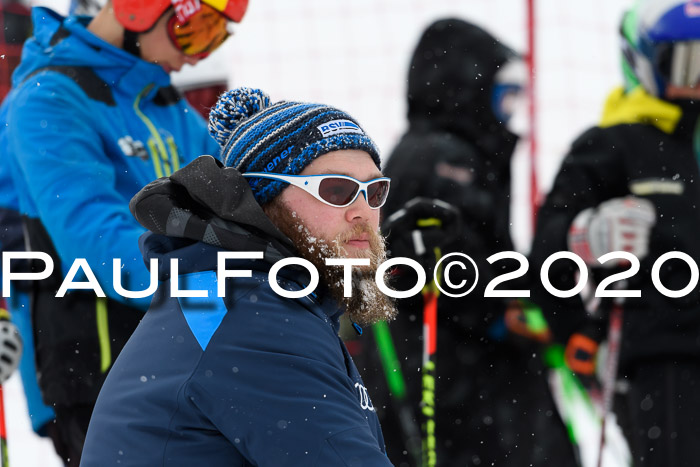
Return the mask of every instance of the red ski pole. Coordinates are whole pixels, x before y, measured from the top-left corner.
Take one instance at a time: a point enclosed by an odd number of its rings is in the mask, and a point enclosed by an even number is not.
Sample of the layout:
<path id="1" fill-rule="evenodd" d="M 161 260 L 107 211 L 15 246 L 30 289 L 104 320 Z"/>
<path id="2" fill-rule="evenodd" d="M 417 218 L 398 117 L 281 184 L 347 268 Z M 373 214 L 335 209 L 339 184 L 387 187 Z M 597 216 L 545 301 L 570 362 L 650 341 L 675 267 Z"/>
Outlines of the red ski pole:
<path id="1" fill-rule="evenodd" d="M 431 287 L 427 287 L 423 294 L 424 300 L 424 315 L 423 328 L 424 342 L 422 379 L 423 393 L 421 404 L 424 418 L 423 429 L 423 459 L 422 466 L 427 467 L 433 467 L 437 465 L 435 429 L 435 377 L 437 338 L 437 303 L 438 295 Z"/>
<path id="2" fill-rule="evenodd" d="M 423 456 L 422 467 L 435 467 L 437 463 L 437 455 L 435 431 L 435 414 L 436 410 L 435 399 L 437 335 L 437 315 L 439 290 L 434 281 L 423 288 L 424 309 L 423 314 L 423 334 L 424 340 L 423 344 L 422 393 L 421 407 L 424 418 L 422 449 Z M 440 248 L 434 248 L 436 266 L 441 256 Z M 437 275 L 439 281 L 440 275 L 439 271 Z"/>
<path id="3" fill-rule="evenodd" d="M 442 255 L 441 247 L 457 240 L 461 227 L 460 212 L 453 206 L 440 200 L 417 197 L 407 202 L 404 207 L 387 218 L 382 229 L 390 232 L 389 241 L 395 248 L 394 255 L 401 247 L 407 250 L 406 243 L 410 246 L 406 255 L 420 259 L 430 272 L 437 267 Z M 423 355 L 421 373 L 422 379 L 421 406 L 422 424 L 421 463 L 422 467 L 435 467 L 437 463 L 436 423 L 435 419 L 436 407 L 435 390 L 436 384 L 437 316 L 439 288 L 436 282 L 440 282 L 441 270 L 434 273 L 435 281 L 427 281 L 422 291 L 424 303 L 423 308 Z M 404 233 L 409 232 L 408 242 L 402 242 L 399 235 L 391 231 Z"/>
<path id="4" fill-rule="evenodd" d="M 622 333 L 623 315 L 623 298 L 615 298 L 610 316 L 608 336 L 608 345 L 605 371 L 603 385 L 603 410 L 601 426 L 601 433 L 597 466 L 602 467 L 605 439 L 606 419 L 613 407 L 613 399 L 617 375 L 617 371 Z"/>
<path id="5" fill-rule="evenodd" d="M 9 467 L 9 460 L 7 442 L 7 435 L 5 419 L 4 400 L 3 388 L 0 383 L 0 454 L 2 458 L 2 467 Z"/>
<path id="6" fill-rule="evenodd" d="M 0 384 L 0 456 L 2 460 L 1 467 L 9 467 L 9 460 L 7 442 L 6 420 L 3 388 L 2 384 Z M 4 298 L 0 298 L 0 314 L 3 319 L 9 319 L 9 314 L 7 310 L 6 300 Z"/>

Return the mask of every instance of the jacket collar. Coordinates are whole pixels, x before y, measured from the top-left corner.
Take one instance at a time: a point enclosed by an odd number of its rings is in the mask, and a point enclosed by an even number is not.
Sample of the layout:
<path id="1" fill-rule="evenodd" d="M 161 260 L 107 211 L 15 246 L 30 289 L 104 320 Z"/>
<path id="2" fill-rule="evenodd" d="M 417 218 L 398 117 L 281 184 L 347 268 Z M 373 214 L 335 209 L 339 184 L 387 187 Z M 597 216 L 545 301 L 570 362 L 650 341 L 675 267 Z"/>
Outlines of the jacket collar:
<path id="1" fill-rule="evenodd" d="M 47 65 L 87 66 L 94 69 L 97 74 L 112 86 L 129 95 L 149 99 L 155 96 L 159 88 L 171 85 L 169 76 L 161 66 L 143 60 L 105 41 L 88 30 L 87 26 L 92 18 L 85 16 L 72 16 L 65 18 L 46 8 L 35 8 L 32 15 L 35 31 L 35 38 L 48 60 Z"/>

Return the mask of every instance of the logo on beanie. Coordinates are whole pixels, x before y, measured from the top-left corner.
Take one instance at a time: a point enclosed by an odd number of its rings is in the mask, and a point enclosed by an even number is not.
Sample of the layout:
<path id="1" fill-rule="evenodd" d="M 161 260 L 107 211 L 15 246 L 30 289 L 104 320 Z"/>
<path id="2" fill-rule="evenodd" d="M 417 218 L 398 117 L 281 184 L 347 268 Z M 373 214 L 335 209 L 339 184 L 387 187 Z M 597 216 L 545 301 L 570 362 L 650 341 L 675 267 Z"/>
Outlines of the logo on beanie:
<path id="1" fill-rule="evenodd" d="M 278 164 L 283 160 L 290 156 L 291 152 L 294 147 L 293 144 L 283 151 L 279 156 L 275 156 L 273 160 L 266 165 L 262 171 L 269 172 L 273 171 Z"/>
<path id="2" fill-rule="evenodd" d="M 317 127 L 321 134 L 323 138 L 334 135 L 339 134 L 350 133 L 363 134 L 363 132 L 359 126 L 351 121 L 344 119 L 338 119 L 340 120 L 335 120 L 322 124 Z"/>

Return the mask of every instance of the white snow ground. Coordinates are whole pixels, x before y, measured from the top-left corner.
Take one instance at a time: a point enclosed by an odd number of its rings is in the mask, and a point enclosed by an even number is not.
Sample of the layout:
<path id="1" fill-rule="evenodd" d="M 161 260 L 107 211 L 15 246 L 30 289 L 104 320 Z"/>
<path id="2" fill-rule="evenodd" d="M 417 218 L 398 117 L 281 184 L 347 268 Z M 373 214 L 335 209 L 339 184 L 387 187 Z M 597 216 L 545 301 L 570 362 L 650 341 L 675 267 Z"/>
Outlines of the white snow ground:
<path id="1" fill-rule="evenodd" d="M 9 464 L 14 467 L 61 467 L 63 464 L 55 453 L 51 441 L 47 438 L 41 438 L 33 432 L 27 410 L 26 401 L 18 373 L 15 373 L 3 386 L 6 417 Z"/>

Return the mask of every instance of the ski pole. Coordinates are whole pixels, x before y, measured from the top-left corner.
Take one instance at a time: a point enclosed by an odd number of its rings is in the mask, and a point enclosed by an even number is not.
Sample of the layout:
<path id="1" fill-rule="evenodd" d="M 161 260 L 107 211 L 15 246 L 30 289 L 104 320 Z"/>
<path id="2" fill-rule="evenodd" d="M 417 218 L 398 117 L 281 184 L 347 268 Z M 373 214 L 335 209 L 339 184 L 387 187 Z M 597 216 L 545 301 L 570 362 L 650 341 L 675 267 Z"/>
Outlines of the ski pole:
<path id="1" fill-rule="evenodd" d="M 9 459 L 7 443 L 7 436 L 5 418 L 5 408 L 4 400 L 3 387 L 0 383 L 0 455 L 2 458 L 2 467 L 9 467 Z"/>
<path id="2" fill-rule="evenodd" d="M 2 467 L 9 467 L 9 459 L 7 443 L 7 438 L 5 408 L 4 400 L 3 385 L 0 383 L 0 457 L 2 460 Z M 0 315 L 2 315 L 3 319 L 9 319 L 9 314 L 7 310 L 6 300 L 4 298 L 0 298 Z"/>
<path id="3" fill-rule="evenodd" d="M 394 254 L 400 257 L 399 251 L 406 252 L 406 256 L 426 260 L 431 265 L 437 265 L 441 257 L 441 246 L 448 245 L 458 240 L 461 229 L 461 216 L 457 208 L 440 200 L 417 197 L 408 201 L 403 207 L 387 218 L 383 225 L 382 229 L 389 232 L 388 240 Z M 440 280 L 440 271 L 436 271 L 436 281 L 427 281 L 422 291 L 424 301 L 423 312 L 423 350 L 421 374 L 422 394 L 420 405 L 422 418 L 421 429 L 423 435 L 421 449 L 423 467 L 437 466 L 435 427 L 435 363 L 437 343 L 437 304 L 439 292 L 436 282 Z"/>
<path id="4" fill-rule="evenodd" d="M 437 314 L 439 291 L 436 283 L 432 281 L 427 284 L 423 290 L 424 305 L 423 322 L 424 345 L 423 346 L 422 390 L 421 410 L 424 418 L 422 448 L 423 458 L 422 467 L 435 467 L 437 463 L 435 428 L 435 414 L 436 410 L 435 398 L 437 332 Z M 440 248 L 434 248 L 436 265 L 441 256 Z"/>
<path id="5" fill-rule="evenodd" d="M 389 327 L 386 322 L 381 321 L 373 325 L 374 336 L 378 348 L 384 374 L 398 414 L 401 430 L 407 450 L 419 467 L 421 463 L 421 434 L 414 415 L 414 411 L 407 399 L 407 390 Z"/>
<path id="6" fill-rule="evenodd" d="M 613 302 L 610 318 L 608 336 L 608 345 L 605 371 L 603 385 L 603 409 L 601 425 L 601 432 L 597 466 L 602 467 L 605 438 L 606 420 L 613 407 L 613 399 L 617 375 L 617 371 L 622 333 L 624 298 L 615 298 Z"/>

